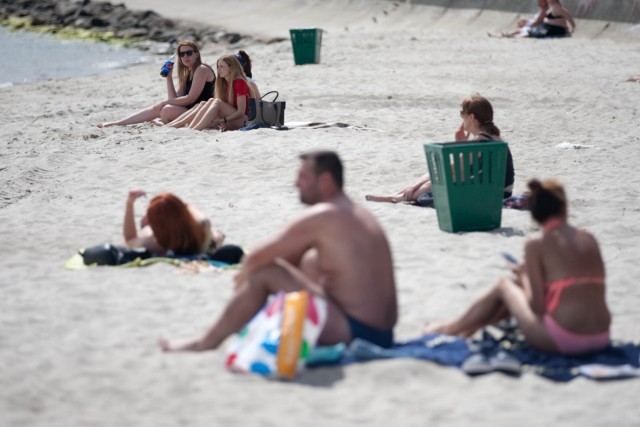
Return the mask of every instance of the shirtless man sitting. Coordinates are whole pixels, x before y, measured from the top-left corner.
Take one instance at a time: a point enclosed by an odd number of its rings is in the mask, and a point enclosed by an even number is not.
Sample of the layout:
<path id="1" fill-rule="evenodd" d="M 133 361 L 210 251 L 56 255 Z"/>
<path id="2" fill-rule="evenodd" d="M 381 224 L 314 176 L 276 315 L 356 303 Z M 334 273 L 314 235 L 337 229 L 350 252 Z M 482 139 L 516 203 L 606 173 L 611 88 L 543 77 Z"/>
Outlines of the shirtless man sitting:
<path id="1" fill-rule="evenodd" d="M 342 163 L 334 152 L 319 151 L 300 155 L 301 163 L 296 183 L 302 202 L 310 207 L 281 232 L 266 240 L 243 259 L 241 271 L 235 276 L 236 291 L 219 319 L 202 338 L 185 344 L 175 345 L 163 339 L 158 342 L 164 351 L 200 351 L 217 348 L 227 337 L 239 331 L 264 305 L 269 295 L 282 291 L 289 292 L 307 290 L 326 299 L 328 303 L 327 321 L 319 339 L 321 345 L 348 343 L 355 338 L 364 339 L 384 347 L 393 345 L 393 328 L 397 321 L 397 309 L 396 290 L 390 248 L 384 232 L 374 217 L 365 209 L 343 193 Z"/>

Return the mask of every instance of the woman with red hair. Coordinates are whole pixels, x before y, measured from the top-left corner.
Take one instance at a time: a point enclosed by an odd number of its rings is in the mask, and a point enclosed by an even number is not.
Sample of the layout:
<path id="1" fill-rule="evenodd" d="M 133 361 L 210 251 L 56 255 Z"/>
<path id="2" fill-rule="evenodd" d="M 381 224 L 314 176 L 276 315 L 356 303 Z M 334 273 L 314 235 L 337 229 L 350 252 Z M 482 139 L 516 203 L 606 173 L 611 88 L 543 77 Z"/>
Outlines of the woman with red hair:
<path id="1" fill-rule="evenodd" d="M 141 190 L 134 190 L 129 192 L 126 205 L 123 229 L 123 236 L 128 247 L 144 247 L 154 254 L 165 255 L 168 251 L 176 255 L 192 255 L 207 252 L 213 243 L 215 247 L 220 247 L 225 237 L 223 233 L 218 230 L 212 231 L 210 220 L 194 206 L 186 204 L 176 196 L 170 193 L 163 193 L 154 197 L 149 204 L 146 215 L 142 218 L 140 231 L 136 228 L 134 213 L 134 204 L 137 199 L 147 194 Z"/>

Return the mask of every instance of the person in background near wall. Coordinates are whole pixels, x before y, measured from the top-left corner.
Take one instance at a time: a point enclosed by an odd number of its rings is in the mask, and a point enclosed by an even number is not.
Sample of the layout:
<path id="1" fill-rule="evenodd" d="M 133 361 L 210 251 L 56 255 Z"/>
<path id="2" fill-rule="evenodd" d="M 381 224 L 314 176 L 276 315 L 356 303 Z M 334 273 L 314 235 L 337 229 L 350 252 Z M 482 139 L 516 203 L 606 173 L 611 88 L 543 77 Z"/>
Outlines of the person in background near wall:
<path id="1" fill-rule="evenodd" d="M 537 38 L 560 37 L 568 36 L 575 31 L 576 25 L 574 19 L 565 7 L 561 4 L 559 0 L 538 0 L 539 12 L 531 24 L 528 33 L 528 37 Z"/>
<path id="2" fill-rule="evenodd" d="M 522 18 L 517 21 L 517 29 L 510 31 L 504 31 L 499 34 L 488 33 L 488 36 L 502 38 L 517 38 L 532 37 L 537 38 L 556 37 L 560 37 L 568 35 L 575 30 L 575 21 L 569 12 L 561 5 L 559 1 L 538 0 L 539 11 L 533 19 Z"/>

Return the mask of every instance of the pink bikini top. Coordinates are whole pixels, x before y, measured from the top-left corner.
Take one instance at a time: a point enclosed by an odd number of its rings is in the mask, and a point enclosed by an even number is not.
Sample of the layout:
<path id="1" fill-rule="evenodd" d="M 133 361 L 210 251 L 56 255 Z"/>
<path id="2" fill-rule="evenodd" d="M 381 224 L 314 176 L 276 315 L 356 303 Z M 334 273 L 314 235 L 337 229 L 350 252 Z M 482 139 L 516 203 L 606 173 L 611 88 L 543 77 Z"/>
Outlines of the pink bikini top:
<path id="1" fill-rule="evenodd" d="M 561 279 L 550 282 L 547 282 L 546 287 L 545 302 L 546 308 L 548 313 L 552 313 L 556 310 L 559 303 L 562 292 L 566 288 L 576 284 L 587 284 L 600 285 L 604 286 L 605 282 L 604 277 L 570 277 L 572 278 Z"/>
<path id="2" fill-rule="evenodd" d="M 553 218 L 549 220 L 543 225 L 543 231 L 545 234 L 562 225 L 566 222 L 558 218 Z"/>
<path id="3" fill-rule="evenodd" d="M 573 277 L 562 279 L 560 279 L 546 283 L 546 289 L 545 302 L 548 313 L 552 313 L 556 310 L 559 303 L 562 292 L 566 288 L 576 284 L 587 284 L 600 285 L 604 286 L 605 282 L 604 277 L 599 277 Z M 565 223 L 562 219 L 554 218 L 545 223 L 543 230 L 545 234 L 562 225 Z"/>

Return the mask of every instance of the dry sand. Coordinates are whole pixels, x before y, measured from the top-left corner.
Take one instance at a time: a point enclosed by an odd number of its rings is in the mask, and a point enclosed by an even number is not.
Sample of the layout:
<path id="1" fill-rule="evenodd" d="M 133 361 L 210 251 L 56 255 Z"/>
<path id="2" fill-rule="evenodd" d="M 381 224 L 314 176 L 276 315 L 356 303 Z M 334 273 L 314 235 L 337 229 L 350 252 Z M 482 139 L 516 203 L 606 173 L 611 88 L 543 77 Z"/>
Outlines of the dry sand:
<path id="1" fill-rule="evenodd" d="M 640 48 L 623 25 L 616 41 L 589 33 L 564 40 L 543 41 L 490 39 L 485 31 L 507 28 L 516 15 L 438 10 L 375 1 L 281 2 L 244 1 L 242 12 L 257 11 L 260 15 L 248 18 L 232 12 L 227 2 L 178 1 L 126 1 L 129 7 L 152 8 L 164 14 L 241 28 L 244 21 L 256 26 L 256 34 L 287 37 L 287 28 L 315 25 L 325 28 L 321 64 L 294 67 L 290 42 L 243 46 L 253 57 L 255 78 L 263 92 L 276 88 L 286 100 L 288 121 L 343 122 L 354 127 L 218 133 L 159 129 L 147 124 L 100 130 L 94 124 L 122 116 L 164 98 L 164 84 L 154 63 L 107 75 L 37 83 L 0 89 L 0 272 L 0 426 L 355 425 L 569 425 L 637 425 L 640 381 L 598 383 L 579 378 L 568 384 L 555 384 L 530 373 L 516 379 L 494 374 L 472 380 L 459 371 L 415 360 L 396 360 L 309 371 L 293 384 L 228 373 L 223 367 L 224 351 L 195 354 L 163 354 L 156 346 L 156 337 L 187 338 L 198 336 L 215 320 L 232 293 L 232 272 L 180 276 L 172 266 L 158 265 L 144 269 L 64 271 L 62 262 L 78 248 L 106 241 L 119 242 L 126 191 L 137 186 L 152 192 L 171 191 L 202 208 L 227 234 L 229 241 L 248 247 L 281 227 L 302 210 L 293 183 L 299 152 L 318 146 L 338 150 L 346 165 L 346 191 L 363 203 L 365 193 L 394 191 L 426 171 L 422 143 L 451 140 L 459 122 L 459 101 L 476 91 L 493 101 L 497 123 L 514 154 L 516 169 L 516 192 L 522 192 L 529 177 L 558 177 L 568 186 L 571 222 L 591 230 L 601 243 L 608 274 L 608 301 L 614 316 L 613 337 L 623 340 L 639 340 L 640 270 L 640 179 L 636 170 L 640 157 L 639 84 L 623 83 L 628 76 L 640 72 Z M 504 273 L 501 250 L 520 256 L 526 237 L 537 231 L 526 212 L 504 210 L 501 229 L 490 233 L 447 234 L 438 230 L 435 210 L 401 205 L 367 204 L 385 227 L 393 248 L 401 313 L 396 338 L 414 338 L 425 321 L 450 317 Z M 204 58 L 210 63 L 227 50 L 210 48 Z M 562 143 L 587 145 L 592 148 L 560 149 Z"/>

